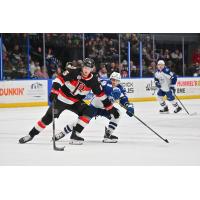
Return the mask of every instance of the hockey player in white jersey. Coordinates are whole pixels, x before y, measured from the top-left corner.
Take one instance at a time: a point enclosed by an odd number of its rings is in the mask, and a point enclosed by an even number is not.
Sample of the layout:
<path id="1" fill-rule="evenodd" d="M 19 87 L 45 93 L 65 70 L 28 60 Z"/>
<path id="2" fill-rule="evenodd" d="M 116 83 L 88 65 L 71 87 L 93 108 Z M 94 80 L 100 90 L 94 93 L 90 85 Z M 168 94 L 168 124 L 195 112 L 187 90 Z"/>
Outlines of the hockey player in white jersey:
<path id="1" fill-rule="evenodd" d="M 131 118 L 134 114 L 134 109 L 133 104 L 131 104 L 128 100 L 125 89 L 120 83 L 121 79 L 121 75 L 117 72 L 113 72 L 110 77 L 110 80 L 103 80 L 102 79 L 101 84 L 105 93 L 108 97 L 110 101 L 114 103 L 115 101 L 119 100 L 120 105 L 124 107 L 127 111 L 126 112 Z M 105 127 L 105 133 L 104 137 L 103 142 L 108 143 L 115 143 L 118 141 L 118 137 L 112 134 L 117 127 L 120 119 L 121 113 L 118 118 L 116 118 L 112 115 L 111 115 L 104 109 L 103 105 L 99 99 L 95 97 L 91 100 L 90 106 L 94 111 L 94 117 L 103 116 L 110 120 L 109 121 L 108 127 Z M 56 134 L 56 140 L 58 140 L 62 138 L 73 130 L 73 125 L 75 124 L 69 124 L 71 125 L 67 125 L 64 127 L 64 131 L 61 132 Z"/>
<path id="2" fill-rule="evenodd" d="M 155 82 L 157 89 L 158 87 L 157 98 L 162 108 L 159 112 L 162 113 L 168 113 L 169 111 L 168 107 L 165 102 L 164 97 L 165 95 L 167 98 L 167 99 L 173 106 L 175 108 L 174 113 L 177 113 L 183 109 L 178 105 L 178 103 L 175 99 L 175 88 L 177 80 L 177 78 L 176 74 L 170 71 L 170 69 L 165 66 L 165 62 L 163 60 L 159 60 L 157 64 L 157 70 L 154 77 Z"/>

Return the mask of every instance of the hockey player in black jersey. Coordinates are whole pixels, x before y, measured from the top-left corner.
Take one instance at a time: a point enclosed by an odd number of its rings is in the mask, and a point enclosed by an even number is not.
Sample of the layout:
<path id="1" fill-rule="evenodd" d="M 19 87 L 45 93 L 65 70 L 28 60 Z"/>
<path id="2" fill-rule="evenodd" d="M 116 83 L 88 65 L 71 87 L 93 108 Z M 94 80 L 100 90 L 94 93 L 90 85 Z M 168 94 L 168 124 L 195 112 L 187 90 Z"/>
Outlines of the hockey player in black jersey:
<path id="1" fill-rule="evenodd" d="M 71 139 L 70 144 L 82 144 L 84 140 L 80 135 L 84 128 L 90 121 L 94 114 L 92 109 L 83 100 L 87 94 L 91 91 L 101 100 L 105 108 L 109 113 L 117 118 L 119 117 L 119 113 L 117 109 L 113 106 L 111 102 L 107 97 L 103 90 L 101 85 L 98 80 L 96 76 L 91 73 L 94 65 L 94 60 L 87 58 L 83 59 L 83 64 L 81 68 L 74 69 L 70 69 L 66 71 L 61 75 L 56 78 L 53 83 L 50 95 L 50 101 L 54 101 L 54 115 L 57 119 L 64 110 L 70 110 L 78 115 L 78 120 L 76 124 L 73 129 L 72 134 L 70 138 Z M 44 129 L 48 125 L 52 122 L 52 104 L 48 109 L 46 113 L 36 124 L 31 130 L 28 135 L 19 139 L 19 143 L 23 144 L 30 141 Z"/>

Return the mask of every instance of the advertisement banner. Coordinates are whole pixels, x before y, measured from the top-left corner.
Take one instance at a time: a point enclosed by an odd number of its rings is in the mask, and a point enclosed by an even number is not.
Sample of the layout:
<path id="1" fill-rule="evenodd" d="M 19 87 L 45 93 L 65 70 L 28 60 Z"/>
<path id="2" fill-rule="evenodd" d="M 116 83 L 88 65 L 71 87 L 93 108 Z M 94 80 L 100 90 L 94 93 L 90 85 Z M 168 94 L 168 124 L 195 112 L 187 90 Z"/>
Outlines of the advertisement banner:
<path id="1" fill-rule="evenodd" d="M 154 79 L 152 78 L 144 78 L 140 79 L 122 79 L 121 83 L 125 88 L 130 101 L 152 101 L 156 100 L 156 97 L 157 89 L 155 86 Z M 195 99 L 200 98 L 200 78 L 195 78 L 191 77 L 193 78 L 178 78 L 178 80 L 176 86 L 176 95 L 181 99 Z"/>
<path id="2" fill-rule="evenodd" d="M 48 99 L 47 80 L 21 80 L 19 81 L 0 81 L 0 107 L 8 107 L 33 106 L 37 106 L 48 105 Z"/>

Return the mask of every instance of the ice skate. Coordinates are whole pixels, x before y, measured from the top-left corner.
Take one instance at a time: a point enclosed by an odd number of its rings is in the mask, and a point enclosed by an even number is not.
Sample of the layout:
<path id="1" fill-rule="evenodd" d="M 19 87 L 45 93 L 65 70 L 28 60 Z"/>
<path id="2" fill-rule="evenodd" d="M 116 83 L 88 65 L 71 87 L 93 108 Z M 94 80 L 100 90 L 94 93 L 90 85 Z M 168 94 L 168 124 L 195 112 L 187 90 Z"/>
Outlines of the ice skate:
<path id="1" fill-rule="evenodd" d="M 19 143 L 22 144 L 26 143 L 32 140 L 34 138 L 29 135 L 26 136 L 25 136 L 19 139 Z"/>
<path id="2" fill-rule="evenodd" d="M 117 143 L 118 139 L 118 137 L 111 134 L 111 131 L 106 128 L 108 127 L 105 127 L 105 133 L 103 141 L 105 143 Z"/>
<path id="3" fill-rule="evenodd" d="M 167 106 L 165 107 L 164 108 L 159 110 L 159 113 L 164 114 L 168 114 L 169 112 L 169 110 Z"/>
<path id="4" fill-rule="evenodd" d="M 76 133 L 77 132 L 73 130 L 72 133 L 71 137 L 70 138 L 70 144 L 75 145 L 79 145 L 83 144 L 84 140 L 83 138 L 78 136 Z"/>
<path id="5" fill-rule="evenodd" d="M 55 135 L 55 141 L 57 141 L 61 139 L 65 136 L 65 133 L 62 131 L 56 134 Z M 53 138 L 52 137 L 52 139 L 53 139 Z"/>
<path id="6" fill-rule="evenodd" d="M 183 109 L 181 107 L 177 107 L 174 111 L 174 113 L 177 113 L 181 111 Z"/>

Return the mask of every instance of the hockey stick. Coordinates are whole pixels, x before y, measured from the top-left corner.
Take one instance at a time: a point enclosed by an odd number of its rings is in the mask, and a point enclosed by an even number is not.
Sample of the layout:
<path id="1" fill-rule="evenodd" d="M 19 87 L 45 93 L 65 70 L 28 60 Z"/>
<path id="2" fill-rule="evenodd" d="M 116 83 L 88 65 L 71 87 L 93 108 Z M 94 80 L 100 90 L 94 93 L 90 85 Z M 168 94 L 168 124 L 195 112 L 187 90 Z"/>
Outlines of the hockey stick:
<path id="1" fill-rule="evenodd" d="M 53 126 L 53 139 L 52 137 L 53 141 L 53 149 L 56 151 L 64 151 L 65 146 L 63 147 L 58 147 L 56 146 L 55 135 L 55 119 L 54 115 L 55 111 L 54 106 L 55 103 L 53 99 L 52 104 L 52 112 Z"/>
<path id="2" fill-rule="evenodd" d="M 155 131 L 144 122 L 139 118 L 135 115 L 133 115 L 134 117 L 144 125 L 155 134 L 160 138 L 167 143 L 168 143 L 170 142 L 166 139 L 165 139 L 161 136 Z"/>
<path id="3" fill-rule="evenodd" d="M 190 114 L 183 104 L 180 100 L 175 93 L 174 94 L 176 98 L 182 106 L 189 116 L 190 115 L 196 115 L 198 113 L 195 112 Z"/>
<path id="4" fill-rule="evenodd" d="M 133 114 L 133 116 L 145 126 L 155 134 L 161 139 L 167 143 L 168 143 L 170 142 L 166 139 L 165 139 L 161 136 L 155 131 L 144 122 L 138 117 L 137 116 Z M 120 104 L 126 111 L 127 109 L 127 108 L 121 104 Z"/>

